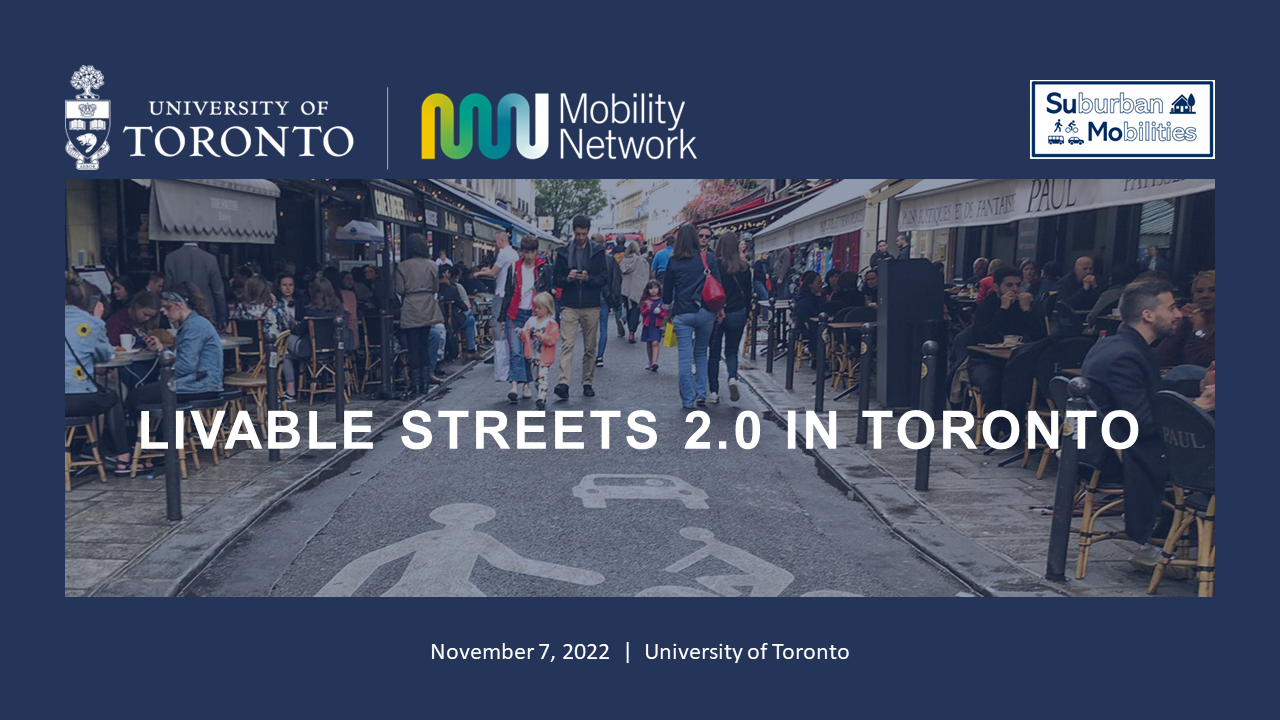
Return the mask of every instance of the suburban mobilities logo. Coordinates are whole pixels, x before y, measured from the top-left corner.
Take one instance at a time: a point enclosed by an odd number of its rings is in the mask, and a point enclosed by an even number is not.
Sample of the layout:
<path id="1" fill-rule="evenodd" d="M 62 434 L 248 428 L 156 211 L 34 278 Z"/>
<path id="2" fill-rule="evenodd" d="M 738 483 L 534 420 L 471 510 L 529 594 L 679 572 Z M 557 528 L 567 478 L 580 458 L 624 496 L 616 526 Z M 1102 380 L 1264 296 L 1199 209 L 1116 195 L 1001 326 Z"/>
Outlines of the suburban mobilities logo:
<path id="1" fill-rule="evenodd" d="M 68 142 L 64 150 L 77 161 L 76 166 L 78 170 L 99 170 L 98 161 L 110 152 L 107 138 L 110 128 L 110 102 L 93 93 L 105 83 L 103 73 L 92 66 L 82 66 L 72 76 L 70 82 L 73 88 L 81 91 L 74 99 L 65 101 L 65 126 Z"/>
<path id="2" fill-rule="evenodd" d="M 497 134 L 493 133 L 494 115 L 490 99 L 478 93 L 469 94 L 462 101 L 457 112 L 458 134 L 455 142 L 455 110 L 452 101 L 446 95 L 435 93 L 426 98 L 421 107 L 421 158 L 433 160 L 436 156 L 436 113 L 439 112 L 439 147 L 449 159 L 463 159 L 471 153 L 475 139 L 474 119 L 478 116 L 480 150 L 487 159 L 503 158 L 510 150 L 512 130 L 511 125 L 512 109 L 516 114 L 516 144 L 521 155 L 528 160 L 543 157 L 549 146 L 548 116 L 549 112 L 549 95 L 544 93 L 535 94 L 536 127 L 531 126 L 530 107 L 525 97 L 514 93 L 505 95 L 499 102 L 497 110 Z"/>
<path id="3" fill-rule="evenodd" d="M 1213 158 L 1214 81 L 1031 81 L 1031 157 L 1130 157 Z"/>

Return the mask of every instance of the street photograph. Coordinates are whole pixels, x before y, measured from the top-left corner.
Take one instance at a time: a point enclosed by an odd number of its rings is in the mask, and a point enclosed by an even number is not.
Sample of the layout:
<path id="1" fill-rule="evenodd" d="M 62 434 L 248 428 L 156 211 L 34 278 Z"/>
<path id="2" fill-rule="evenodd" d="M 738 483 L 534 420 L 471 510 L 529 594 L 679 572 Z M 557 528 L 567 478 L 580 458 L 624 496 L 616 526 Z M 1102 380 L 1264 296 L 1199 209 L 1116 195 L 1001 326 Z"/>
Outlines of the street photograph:
<path id="1" fill-rule="evenodd" d="M 1215 575 L 1215 179 L 105 179 L 84 175 L 65 181 L 64 433 L 65 595 L 69 597 L 1213 597 Z"/>

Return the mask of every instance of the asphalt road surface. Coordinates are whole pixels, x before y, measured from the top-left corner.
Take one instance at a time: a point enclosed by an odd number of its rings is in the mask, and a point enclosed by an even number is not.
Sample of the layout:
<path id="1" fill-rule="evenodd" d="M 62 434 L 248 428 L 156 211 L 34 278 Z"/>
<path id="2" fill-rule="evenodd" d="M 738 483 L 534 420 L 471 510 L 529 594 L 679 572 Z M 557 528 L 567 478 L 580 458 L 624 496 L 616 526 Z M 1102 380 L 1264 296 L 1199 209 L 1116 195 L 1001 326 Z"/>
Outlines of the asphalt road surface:
<path id="1" fill-rule="evenodd" d="M 618 410 L 623 417 L 611 421 L 609 450 L 602 450 L 599 420 L 583 417 L 582 450 L 514 450 L 515 411 L 533 409 L 533 399 L 510 404 L 490 365 L 478 365 L 423 408 L 432 415 L 433 445 L 420 451 L 405 448 L 402 428 L 386 434 L 362 457 L 327 480 L 295 494 L 238 538 L 185 591 L 188 596 L 438 595 L 486 596 L 799 596 L 803 595 L 954 596 L 969 589 L 888 530 L 869 510 L 822 479 L 811 456 L 786 448 L 786 435 L 744 385 L 741 402 L 730 404 L 726 386 L 721 404 L 708 406 L 707 450 L 684 449 L 700 422 L 687 423 L 677 392 L 675 348 L 663 350 L 659 373 L 646 372 L 644 346 L 610 336 L 606 366 L 595 371 L 596 398 L 584 398 L 577 384 L 566 402 L 551 396 L 548 410 Z M 474 412 L 494 409 L 508 415 L 507 439 L 514 449 L 475 449 Z M 654 413 L 658 445 L 646 451 L 631 448 L 626 416 L 637 409 Z M 760 443 L 750 451 L 737 446 L 734 421 L 743 410 L 760 415 Z M 471 411 L 473 418 L 459 422 L 459 449 L 448 449 L 443 409 Z"/>

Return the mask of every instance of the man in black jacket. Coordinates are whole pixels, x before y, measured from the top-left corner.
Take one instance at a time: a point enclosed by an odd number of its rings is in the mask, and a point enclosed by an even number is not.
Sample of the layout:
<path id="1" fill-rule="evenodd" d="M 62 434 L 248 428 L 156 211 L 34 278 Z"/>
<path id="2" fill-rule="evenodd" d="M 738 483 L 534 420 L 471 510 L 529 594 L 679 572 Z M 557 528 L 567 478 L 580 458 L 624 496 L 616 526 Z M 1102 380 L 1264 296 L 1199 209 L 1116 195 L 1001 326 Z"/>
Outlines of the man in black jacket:
<path id="1" fill-rule="evenodd" d="M 898 249 L 898 254 L 896 259 L 902 260 L 911 259 L 911 247 L 909 237 L 905 234 L 897 234 L 896 242 Z"/>
<path id="2" fill-rule="evenodd" d="M 1014 267 L 1002 267 L 995 272 L 993 291 L 978 305 L 974 320 L 975 342 L 985 344 L 1001 343 L 1006 335 L 1020 335 L 1024 341 L 1037 340 L 1047 336 L 1040 304 L 1028 293 L 1019 291 L 1021 272 Z M 1001 387 L 1004 363 L 990 356 L 979 353 L 969 353 L 968 372 L 971 383 L 980 390 L 985 408 L 992 410 L 1002 409 Z"/>
<path id="3" fill-rule="evenodd" d="M 884 239 L 877 242 L 875 252 L 871 255 L 869 263 L 871 268 L 877 269 L 883 261 L 895 259 L 888 251 L 888 243 Z"/>
<path id="4" fill-rule="evenodd" d="M 562 400 L 568 398 L 574 348 L 580 327 L 583 341 L 582 383 L 584 396 L 595 396 L 592 384 L 596 358 L 602 296 L 601 291 L 609 277 L 603 245 L 589 241 L 590 220 L 584 216 L 578 216 L 572 221 L 574 240 L 556 250 L 553 272 L 553 280 L 556 287 L 562 289 L 560 322 L 561 336 L 560 380 L 554 391 Z"/>
<path id="5" fill-rule="evenodd" d="M 1134 445 L 1123 452 L 1123 479 L 1125 494 L 1125 535 L 1141 545 L 1150 538 L 1160 512 L 1167 474 L 1162 437 L 1152 407 L 1156 392 L 1162 389 L 1160 372 L 1151 345 L 1174 332 L 1182 317 L 1174 297 L 1173 287 L 1168 281 L 1148 280 L 1133 283 L 1126 287 L 1119 304 L 1123 323 L 1116 335 L 1102 339 L 1089 351 L 1083 363 L 1082 375 L 1091 382 L 1090 396 L 1098 410 L 1098 418 L 1085 421 L 1086 445 L 1081 459 L 1092 466 L 1103 468 L 1104 477 L 1117 475 L 1115 452 L 1102 441 L 1101 420 L 1109 412 L 1122 410 L 1132 413 L 1138 424 L 1138 436 Z M 1206 412 L 1214 410 L 1216 395 L 1214 373 L 1208 373 L 1202 383 L 1195 404 Z M 1149 556 L 1154 563 L 1156 546 L 1139 551 L 1133 560 L 1141 562 L 1141 556 Z"/>
<path id="6" fill-rule="evenodd" d="M 1058 300 L 1069 305 L 1075 310 L 1089 310 L 1095 305 L 1102 291 L 1095 275 L 1095 262 L 1090 256 L 1082 256 L 1076 260 L 1073 272 L 1064 277 L 1059 286 Z"/>

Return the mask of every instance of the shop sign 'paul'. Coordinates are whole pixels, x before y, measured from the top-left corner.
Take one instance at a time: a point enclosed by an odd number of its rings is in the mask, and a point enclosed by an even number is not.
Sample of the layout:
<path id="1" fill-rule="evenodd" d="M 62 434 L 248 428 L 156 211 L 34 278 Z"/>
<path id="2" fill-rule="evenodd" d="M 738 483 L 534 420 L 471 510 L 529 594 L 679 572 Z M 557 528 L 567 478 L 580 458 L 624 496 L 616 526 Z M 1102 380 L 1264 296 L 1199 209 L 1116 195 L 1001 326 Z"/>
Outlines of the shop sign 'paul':
<path id="1" fill-rule="evenodd" d="M 76 166 L 78 170 L 99 170 L 98 161 L 109 153 L 110 149 L 107 139 L 110 128 L 110 101 L 103 99 L 93 92 L 104 84 L 104 74 L 92 66 L 81 66 L 72 76 L 70 82 L 73 88 L 81 91 L 74 99 L 65 101 L 65 128 L 68 141 L 64 151 L 77 160 Z"/>

